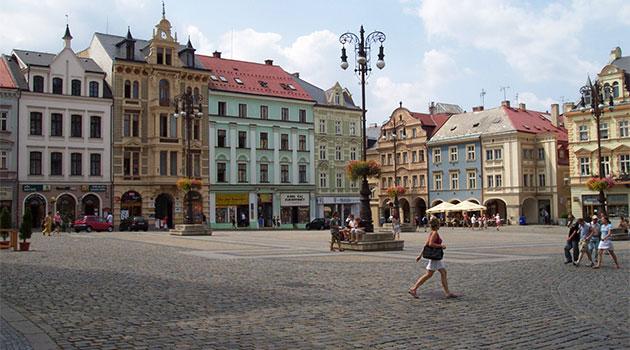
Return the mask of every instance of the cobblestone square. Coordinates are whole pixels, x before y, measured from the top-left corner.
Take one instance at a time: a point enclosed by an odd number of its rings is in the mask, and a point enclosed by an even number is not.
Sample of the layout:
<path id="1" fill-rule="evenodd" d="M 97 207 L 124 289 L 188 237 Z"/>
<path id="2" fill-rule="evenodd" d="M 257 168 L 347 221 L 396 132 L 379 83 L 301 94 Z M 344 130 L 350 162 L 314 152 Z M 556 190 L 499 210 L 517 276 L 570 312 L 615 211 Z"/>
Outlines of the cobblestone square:
<path id="1" fill-rule="evenodd" d="M 498 231 L 441 230 L 447 248 L 445 254 L 451 290 L 462 295 L 458 299 L 443 299 L 437 275 L 418 291 L 420 299 L 413 299 L 405 292 L 425 268 L 413 260 L 425 241 L 426 233 L 402 233 L 406 249 L 401 252 L 328 252 L 328 231 L 229 232 L 219 231 L 208 237 L 175 237 L 163 232 L 133 233 L 128 232 L 67 234 L 50 238 L 34 233 L 31 252 L 0 251 L 2 316 L 0 336 L 0 349 L 36 348 L 93 349 L 321 349 L 394 349 L 509 349 L 516 348 L 627 349 L 630 345 L 628 326 L 630 319 L 630 242 L 614 242 L 623 268 L 615 270 L 608 256 L 601 270 L 562 264 L 566 228 L 541 226 L 510 226 Z"/>

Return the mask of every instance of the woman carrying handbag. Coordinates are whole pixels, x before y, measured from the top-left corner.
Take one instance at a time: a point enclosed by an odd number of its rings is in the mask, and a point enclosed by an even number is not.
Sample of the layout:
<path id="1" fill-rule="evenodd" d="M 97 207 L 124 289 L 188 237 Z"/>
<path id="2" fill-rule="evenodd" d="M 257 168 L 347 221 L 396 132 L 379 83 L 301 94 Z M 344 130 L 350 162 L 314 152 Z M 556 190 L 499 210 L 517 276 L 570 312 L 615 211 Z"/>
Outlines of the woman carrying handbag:
<path id="1" fill-rule="evenodd" d="M 446 298 L 454 298 L 457 296 L 450 292 L 448 286 L 446 267 L 442 260 L 443 251 L 446 247 L 443 243 L 438 231 L 440 226 L 438 220 L 431 220 L 430 225 L 431 231 L 424 248 L 420 255 L 416 259 L 416 263 L 422 258 L 430 260 L 426 267 L 426 273 L 418 279 L 414 285 L 407 291 L 412 297 L 417 298 L 417 289 L 428 280 L 432 277 L 436 270 L 440 273 L 442 286 L 443 287 Z"/>

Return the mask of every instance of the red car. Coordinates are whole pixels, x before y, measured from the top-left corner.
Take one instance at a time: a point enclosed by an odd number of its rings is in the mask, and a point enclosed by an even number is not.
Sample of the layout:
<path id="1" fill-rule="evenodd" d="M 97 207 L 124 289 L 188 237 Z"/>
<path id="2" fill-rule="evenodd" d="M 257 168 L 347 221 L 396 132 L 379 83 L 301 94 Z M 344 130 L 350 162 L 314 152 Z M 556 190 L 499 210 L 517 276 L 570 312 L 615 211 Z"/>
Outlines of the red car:
<path id="1" fill-rule="evenodd" d="M 88 232 L 95 231 L 106 231 L 113 232 L 113 225 L 107 222 L 106 219 L 96 216 L 85 216 L 81 218 L 74 221 L 73 226 L 75 232 L 79 232 L 83 230 Z"/>

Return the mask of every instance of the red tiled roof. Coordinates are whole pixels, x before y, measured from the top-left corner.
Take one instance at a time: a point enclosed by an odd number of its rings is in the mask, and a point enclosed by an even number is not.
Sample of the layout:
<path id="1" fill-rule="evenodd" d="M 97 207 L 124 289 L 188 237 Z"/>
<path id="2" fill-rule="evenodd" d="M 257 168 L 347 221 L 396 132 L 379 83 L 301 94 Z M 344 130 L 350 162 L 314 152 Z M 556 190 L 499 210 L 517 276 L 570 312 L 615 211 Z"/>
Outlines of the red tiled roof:
<path id="1" fill-rule="evenodd" d="M 508 117 L 514 128 L 518 131 L 537 134 L 537 133 L 552 132 L 556 133 L 559 141 L 568 141 L 567 131 L 564 127 L 558 126 L 559 127 L 553 126 L 549 118 L 545 116 L 545 113 L 529 110 L 520 110 L 505 106 L 502 106 L 503 110 Z M 563 120 L 559 115 L 558 120 L 558 124 Z"/>
<path id="2" fill-rule="evenodd" d="M 17 86 L 14 81 L 8 66 L 4 59 L 0 56 L 0 87 L 3 88 L 17 88 Z"/>
<path id="3" fill-rule="evenodd" d="M 285 71 L 279 66 L 234 60 L 208 56 L 198 55 L 196 56 L 205 68 L 211 70 L 211 74 L 218 80 L 211 79 L 208 84 L 210 89 L 214 90 L 274 97 L 312 101 L 314 100 L 300 85 L 295 82 L 290 74 Z M 239 79 L 243 84 L 238 83 L 235 79 Z M 226 81 L 221 80 L 222 76 Z"/>
<path id="4" fill-rule="evenodd" d="M 430 132 L 429 137 L 433 136 L 440 128 L 449 118 L 451 114 L 437 114 L 433 115 L 424 113 L 411 112 L 411 115 L 415 118 L 421 121 L 422 125 L 428 128 Z"/>

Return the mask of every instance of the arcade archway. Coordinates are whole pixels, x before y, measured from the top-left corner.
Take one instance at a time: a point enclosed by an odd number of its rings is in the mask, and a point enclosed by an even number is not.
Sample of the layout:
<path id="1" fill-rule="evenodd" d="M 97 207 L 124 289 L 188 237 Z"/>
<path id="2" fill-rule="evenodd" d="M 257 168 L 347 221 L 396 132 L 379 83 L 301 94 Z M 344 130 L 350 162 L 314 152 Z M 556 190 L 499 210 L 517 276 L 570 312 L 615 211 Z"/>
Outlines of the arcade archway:
<path id="1" fill-rule="evenodd" d="M 155 218 L 161 221 L 165 221 L 166 226 L 169 228 L 173 228 L 173 199 L 169 194 L 163 193 L 156 197 L 155 202 Z"/>
<path id="2" fill-rule="evenodd" d="M 120 214 L 121 220 L 131 217 L 136 216 L 142 216 L 142 197 L 138 192 L 134 191 L 128 191 L 122 195 L 121 200 L 121 207 Z"/>
<path id="3" fill-rule="evenodd" d="M 47 203 L 45 198 L 39 194 L 31 194 L 25 198 L 23 211 L 22 214 L 23 215 L 26 208 L 29 208 L 31 212 L 33 228 L 40 228 L 43 220 L 46 215 L 46 207 Z M 21 223 L 22 218 L 19 218 L 19 223 Z"/>
<path id="4" fill-rule="evenodd" d="M 83 197 L 81 201 L 82 207 L 82 211 L 84 215 L 101 215 L 100 199 L 97 195 L 93 194 L 88 194 Z"/>

